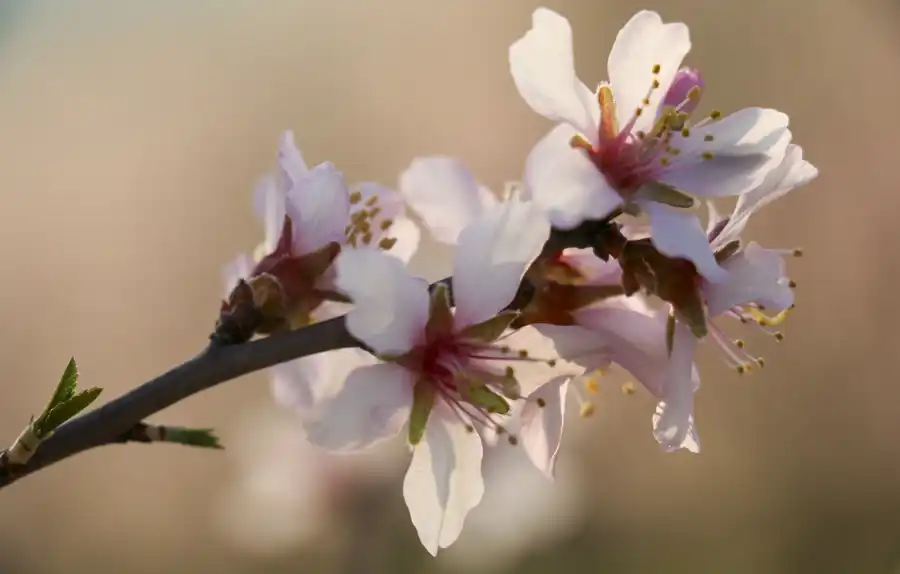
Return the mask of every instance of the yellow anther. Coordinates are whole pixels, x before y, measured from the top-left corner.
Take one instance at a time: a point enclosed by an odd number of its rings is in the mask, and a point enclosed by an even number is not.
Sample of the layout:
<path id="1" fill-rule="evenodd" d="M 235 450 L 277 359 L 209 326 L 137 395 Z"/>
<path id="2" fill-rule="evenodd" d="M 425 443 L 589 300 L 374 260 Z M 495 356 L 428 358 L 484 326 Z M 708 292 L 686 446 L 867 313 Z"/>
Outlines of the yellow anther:
<path id="1" fill-rule="evenodd" d="M 712 120 L 718 120 L 722 115 L 721 111 L 717 110 L 712 110 L 714 111 L 710 112 L 709 117 Z"/>
<path id="2" fill-rule="evenodd" d="M 515 376 L 515 372 L 513 367 L 511 366 L 507 366 L 505 370 L 505 376 L 508 378 L 514 378 Z"/>
<path id="3" fill-rule="evenodd" d="M 701 154 L 701 157 L 705 160 L 710 160 L 714 157 L 712 153 L 708 152 L 705 152 Z"/>
<path id="4" fill-rule="evenodd" d="M 695 100 L 699 99 L 701 95 L 701 91 L 699 86 L 694 86 L 688 91 L 687 96 L 687 100 Z"/>
<path id="5" fill-rule="evenodd" d="M 658 80 L 654 79 L 651 86 L 652 86 L 652 89 L 658 89 L 660 86 L 660 84 Z"/>
<path id="6" fill-rule="evenodd" d="M 468 433 L 473 433 L 475 432 L 475 428 L 471 424 L 467 424 L 466 426 L 465 424 L 465 431 Z"/>
<path id="7" fill-rule="evenodd" d="M 643 110 L 641 107 L 637 107 L 635 111 L 635 116 L 641 116 Z"/>
<path id="8" fill-rule="evenodd" d="M 742 349 L 745 347 L 745 343 L 743 340 L 739 339 L 738 339 L 734 341 L 734 343 L 738 348 Z"/>
<path id="9" fill-rule="evenodd" d="M 594 150 L 592 145 L 583 135 L 577 134 L 571 137 L 569 143 L 570 147 L 577 149 L 581 149 L 589 151 Z"/>
<path id="10" fill-rule="evenodd" d="M 528 351 L 524 349 L 522 349 L 518 351 L 518 357 L 523 359 L 528 357 Z"/>
<path id="11" fill-rule="evenodd" d="M 623 384 L 621 388 L 622 392 L 626 395 L 630 395 L 634 394 L 635 390 L 633 382 L 629 381 Z"/>
<path id="12" fill-rule="evenodd" d="M 636 133 L 636 135 L 638 138 L 638 139 L 642 140 L 646 137 L 646 133 L 644 131 L 640 130 L 639 129 Z"/>
<path id="13" fill-rule="evenodd" d="M 350 194 L 349 199 L 350 204 L 353 205 L 358 204 L 362 199 L 362 195 L 360 191 L 355 191 Z"/>
<path id="14" fill-rule="evenodd" d="M 652 71 L 653 74 L 659 74 L 660 72 L 661 67 L 660 64 L 654 64 Z"/>
<path id="15" fill-rule="evenodd" d="M 386 231 L 387 230 L 393 225 L 393 221 L 389 219 L 386 219 L 381 222 L 380 226 L 379 226 L 382 231 Z"/>
<path id="16" fill-rule="evenodd" d="M 591 403 L 583 403 L 580 408 L 580 416 L 584 418 L 588 418 L 594 415 L 595 411 L 595 406 Z"/>
<path id="17" fill-rule="evenodd" d="M 747 366 L 745 365 L 738 365 L 736 368 L 736 372 L 740 375 L 741 375 L 745 374 L 748 370 Z"/>
<path id="18" fill-rule="evenodd" d="M 499 349 L 502 354 L 508 354 L 511 350 L 509 346 L 503 345 L 505 346 L 501 346 Z"/>
<path id="19" fill-rule="evenodd" d="M 536 399 L 536 403 L 539 408 L 543 408 L 546 406 L 546 402 L 542 397 L 541 399 L 540 397 Z"/>
<path id="20" fill-rule="evenodd" d="M 364 234 L 362 240 L 365 245 L 368 245 L 372 243 L 373 237 L 372 233 L 369 232 Z"/>
<path id="21" fill-rule="evenodd" d="M 797 287 L 797 283 L 795 281 L 791 280 L 788 283 L 789 288 L 793 289 Z"/>
<path id="22" fill-rule="evenodd" d="M 369 217 L 373 219 L 377 217 L 381 212 L 382 211 L 380 207 L 375 207 L 369 210 Z"/>
<path id="23" fill-rule="evenodd" d="M 780 332 L 775 332 L 774 335 L 776 341 L 780 342 L 784 340 L 784 334 Z"/>
<path id="24" fill-rule="evenodd" d="M 546 361 L 547 365 L 552 368 L 556 366 L 557 362 L 555 359 L 551 359 Z"/>
<path id="25" fill-rule="evenodd" d="M 663 166 L 669 166 L 670 162 L 669 158 L 663 156 L 659 158 L 660 164 Z"/>
<path id="26" fill-rule="evenodd" d="M 704 139 L 705 142 L 710 142 L 714 140 L 714 136 L 711 134 L 706 134 L 703 139 Z"/>
<path id="27" fill-rule="evenodd" d="M 792 255 L 795 257 L 799 257 L 803 256 L 803 249 L 801 248 L 796 248 L 792 251 Z"/>
<path id="28" fill-rule="evenodd" d="M 599 387 L 599 383 L 596 377 L 589 377 L 584 382 L 584 386 L 587 392 L 594 394 L 598 393 Z"/>
<path id="29" fill-rule="evenodd" d="M 765 361 L 763 357 L 759 357 L 755 359 L 757 366 L 761 369 L 765 367 Z"/>
<path id="30" fill-rule="evenodd" d="M 512 446 L 516 446 L 518 443 L 518 439 L 517 437 L 513 435 L 509 435 L 507 438 L 508 443 Z"/>
<path id="31" fill-rule="evenodd" d="M 391 237 L 381 238 L 378 243 L 378 247 L 383 250 L 387 251 L 393 248 L 397 241 L 397 238 Z"/>
<path id="32" fill-rule="evenodd" d="M 642 101 L 642 105 L 645 106 L 649 106 L 650 102 L 649 98 L 644 98 Z"/>
<path id="33" fill-rule="evenodd" d="M 687 128 L 683 128 L 681 131 L 681 135 L 686 138 L 690 136 L 690 130 Z"/>
<path id="34" fill-rule="evenodd" d="M 365 205 L 369 207 L 371 207 L 377 204 L 378 202 L 378 197 L 377 195 L 373 195 L 365 201 Z"/>

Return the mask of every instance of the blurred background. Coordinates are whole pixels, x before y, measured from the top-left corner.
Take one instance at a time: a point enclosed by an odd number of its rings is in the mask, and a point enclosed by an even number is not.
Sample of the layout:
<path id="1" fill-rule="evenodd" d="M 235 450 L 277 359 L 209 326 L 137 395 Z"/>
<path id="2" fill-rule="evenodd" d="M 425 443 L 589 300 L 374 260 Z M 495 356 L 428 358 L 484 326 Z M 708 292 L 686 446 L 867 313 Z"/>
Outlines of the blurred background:
<path id="1" fill-rule="evenodd" d="M 487 466 L 488 493 L 455 546 L 433 559 L 420 547 L 401 498 L 401 479 L 407 457 L 399 443 L 357 460 L 324 456 L 305 445 L 293 419 L 273 406 L 264 373 L 224 384 L 160 413 L 153 422 L 216 427 L 228 450 L 207 452 L 165 445 L 103 447 L 66 461 L 0 492 L 0 573 L 292 573 L 519 572 L 900 573 L 900 395 L 896 364 L 898 310 L 895 218 L 900 208 L 896 99 L 900 85 L 900 7 L 892 0 L 761 0 L 756 2 L 547 0 L 573 22 L 578 72 L 589 85 L 604 78 L 606 57 L 617 30 L 638 8 L 651 8 L 690 25 L 694 47 L 687 63 L 701 67 L 709 86 L 703 101 L 724 110 L 757 104 L 789 112 L 796 140 L 822 172 L 819 180 L 758 215 L 750 230 L 764 245 L 806 248 L 805 257 L 790 262 L 799 297 L 782 345 L 761 337 L 749 343 L 768 360 L 765 372 L 738 378 L 709 350 L 701 359 L 705 382 L 696 407 L 705 452 L 662 454 L 649 433 L 653 400 L 645 392 L 626 397 L 615 382 L 602 389 L 594 419 L 572 421 L 555 487 L 524 465 L 514 450 Z M 156 2 L 1 0 L 0 10 L 0 279 L 1 438 L 9 442 L 43 401 L 71 355 L 77 356 L 85 384 L 103 386 L 107 401 L 201 350 L 217 315 L 221 266 L 262 239 L 250 206 L 252 185 L 272 164 L 280 131 L 291 128 L 308 161 L 332 160 L 352 179 L 392 184 L 414 156 L 438 153 L 459 156 L 494 189 L 519 175 L 525 154 L 550 125 L 522 103 L 507 72 L 507 47 L 529 28 L 535 0 L 344 1 L 160 0 Z M 448 268 L 447 251 L 426 243 L 415 262 L 418 272 L 435 278 Z"/>

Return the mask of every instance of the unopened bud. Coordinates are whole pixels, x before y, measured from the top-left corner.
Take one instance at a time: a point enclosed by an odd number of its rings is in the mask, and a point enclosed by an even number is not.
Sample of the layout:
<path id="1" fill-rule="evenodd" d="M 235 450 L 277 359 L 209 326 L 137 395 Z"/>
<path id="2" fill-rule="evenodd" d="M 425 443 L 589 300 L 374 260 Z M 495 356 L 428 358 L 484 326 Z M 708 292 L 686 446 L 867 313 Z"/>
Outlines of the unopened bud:
<path id="1" fill-rule="evenodd" d="M 666 106 L 676 108 L 679 112 L 683 112 L 689 114 L 693 112 L 698 105 L 706 83 L 702 79 L 699 70 L 688 68 L 682 68 L 676 74 L 674 79 L 662 101 L 662 107 Z"/>

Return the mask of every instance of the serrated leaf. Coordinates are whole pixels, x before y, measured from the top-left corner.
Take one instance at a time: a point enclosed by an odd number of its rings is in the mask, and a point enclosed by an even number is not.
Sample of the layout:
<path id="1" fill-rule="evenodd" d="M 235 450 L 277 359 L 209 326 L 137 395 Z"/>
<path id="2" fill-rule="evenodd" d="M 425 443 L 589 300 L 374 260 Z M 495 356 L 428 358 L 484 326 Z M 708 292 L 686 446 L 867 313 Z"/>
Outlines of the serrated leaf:
<path id="1" fill-rule="evenodd" d="M 52 408 L 69 399 L 73 396 L 77 388 L 78 372 L 76 361 L 73 356 L 68 363 L 65 370 L 51 399 L 48 408 Z"/>
<path id="2" fill-rule="evenodd" d="M 101 388 L 94 387 L 82 391 L 72 396 L 67 400 L 51 409 L 42 424 L 41 432 L 45 435 L 53 431 L 67 421 L 78 414 L 92 404 L 102 392 Z"/>
<path id="3" fill-rule="evenodd" d="M 459 338 L 474 340 L 484 342 L 492 342 L 498 339 L 509 327 L 512 322 L 518 317 L 519 313 L 515 311 L 504 311 L 495 316 L 485 321 L 465 328 L 459 334 Z"/>
<path id="4" fill-rule="evenodd" d="M 420 442 L 424 435 L 429 417 L 435 403 L 436 393 L 434 387 L 427 382 L 423 381 L 416 384 L 414 388 L 413 402 L 409 422 L 408 440 L 410 444 L 414 446 Z"/>

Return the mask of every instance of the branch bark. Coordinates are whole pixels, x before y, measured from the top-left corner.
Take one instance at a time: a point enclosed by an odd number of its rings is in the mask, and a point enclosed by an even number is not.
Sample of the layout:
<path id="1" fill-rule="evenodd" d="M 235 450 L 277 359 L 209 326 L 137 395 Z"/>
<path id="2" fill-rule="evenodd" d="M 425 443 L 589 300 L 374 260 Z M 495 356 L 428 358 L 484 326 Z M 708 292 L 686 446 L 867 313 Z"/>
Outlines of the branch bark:
<path id="1" fill-rule="evenodd" d="M 52 436 L 45 440 L 27 464 L 19 466 L 8 466 L 0 476 L 0 489 L 23 477 L 83 451 L 103 445 L 121 442 L 120 437 L 140 421 L 190 396 L 237 377 L 284 362 L 330 350 L 361 346 L 346 329 L 343 318 L 339 317 L 300 329 L 279 334 L 240 345 L 226 346 L 211 345 L 195 357 L 93 411 L 76 418 L 61 426 Z"/>

